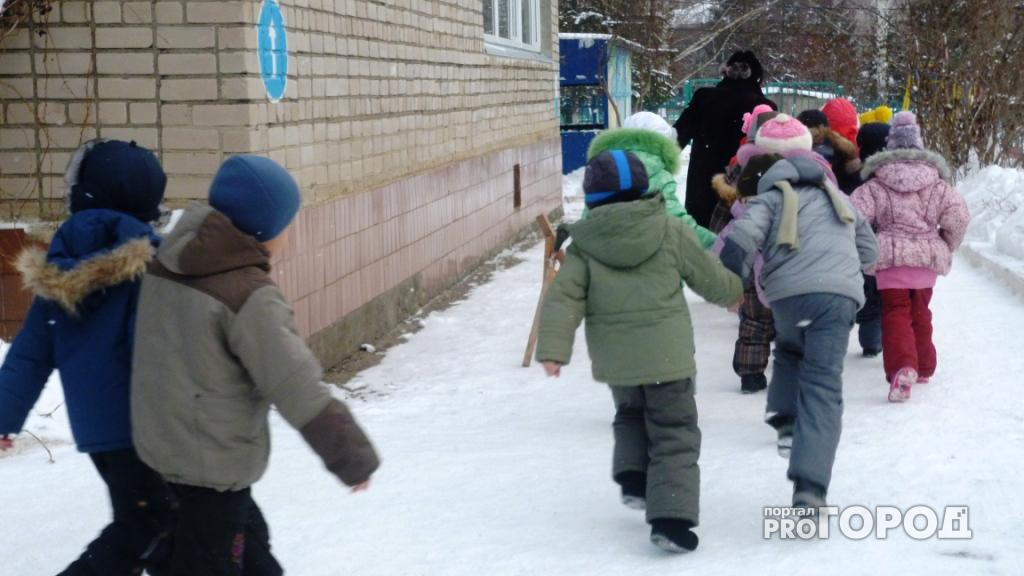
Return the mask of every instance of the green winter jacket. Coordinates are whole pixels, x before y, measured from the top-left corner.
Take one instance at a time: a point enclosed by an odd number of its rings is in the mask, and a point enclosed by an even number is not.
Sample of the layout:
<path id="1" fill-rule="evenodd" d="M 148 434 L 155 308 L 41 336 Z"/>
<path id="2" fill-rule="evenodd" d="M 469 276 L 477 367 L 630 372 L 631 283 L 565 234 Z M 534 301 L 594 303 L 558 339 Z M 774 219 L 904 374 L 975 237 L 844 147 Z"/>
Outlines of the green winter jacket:
<path id="1" fill-rule="evenodd" d="M 597 136 L 591 144 L 588 153 L 588 160 L 603 152 L 617 149 L 634 153 L 641 161 L 647 171 L 650 191 L 658 191 L 665 198 L 667 211 L 670 216 L 681 220 L 696 232 L 702 246 L 706 249 L 710 248 L 716 239 L 716 235 L 698 224 L 687 212 L 677 196 L 675 174 L 679 170 L 681 151 L 677 143 L 657 133 L 646 130 L 619 128 L 605 131 Z"/>
<path id="2" fill-rule="evenodd" d="M 677 381 L 696 375 L 694 337 L 689 311 L 682 291 L 683 281 L 704 298 L 721 306 L 736 303 L 743 293 L 740 279 L 722 266 L 717 257 L 702 248 L 693 230 L 665 213 L 665 199 L 655 196 L 636 201 L 602 206 L 592 211 L 590 217 L 568 227 L 574 242 L 568 247 L 566 259 L 544 301 L 536 358 L 540 361 L 570 362 L 577 326 L 586 317 L 586 336 L 595 380 L 613 385 L 641 385 Z"/>

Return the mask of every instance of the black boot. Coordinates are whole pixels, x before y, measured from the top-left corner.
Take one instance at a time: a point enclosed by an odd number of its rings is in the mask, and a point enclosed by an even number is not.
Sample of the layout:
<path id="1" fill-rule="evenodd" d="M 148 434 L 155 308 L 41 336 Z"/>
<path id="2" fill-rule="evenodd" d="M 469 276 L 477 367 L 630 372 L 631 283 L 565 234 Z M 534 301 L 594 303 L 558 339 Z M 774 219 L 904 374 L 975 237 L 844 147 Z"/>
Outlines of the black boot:
<path id="1" fill-rule="evenodd" d="M 693 521 L 682 519 L 657 519 L 652 521 L 651 542 L 663 550 L 675 553 L 681 553 L 695 550 L 699 542 L 697 535 L 691 530 L 695 527 Z"/>
<path id="2" fill-rule="evenodd" d="M 794 484 L 793 507 L 811 509 L 816 512 L 818 508 L 827 506 L 826 501 L 826 488 L 818 484 L 808 480 L 800 478 L 794 478 Z"/>
<path id="3" fill-rule="evenodd" d="M 620 485 L 622 503 L 629 508 L 639 510 L 644 510 L 646 506 L 646 494 L 647 476 L 645 473 L 634 471 L 620 473 L 614 477 L 614 481 Z"/>
<path id="4" fill-rule="evenodd" d="M 759 392 L 766 389 L 768 385 L 766 377 L 763 373 L 759 374 L 745 375 L 741 376 L 741 392 L 744 394 L 751 394 Z"/>

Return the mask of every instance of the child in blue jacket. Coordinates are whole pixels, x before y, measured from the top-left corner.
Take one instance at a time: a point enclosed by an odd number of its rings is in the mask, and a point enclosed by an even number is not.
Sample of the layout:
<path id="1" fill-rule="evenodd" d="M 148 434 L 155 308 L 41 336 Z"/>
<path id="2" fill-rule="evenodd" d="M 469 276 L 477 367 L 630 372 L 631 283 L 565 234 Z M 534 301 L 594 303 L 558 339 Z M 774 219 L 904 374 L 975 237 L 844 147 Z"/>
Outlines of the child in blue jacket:
<path id="1" fill-rule="evenodd" d="M 68 171 L 70 217 L 57 231 L 47 251 L 29 247 L 15 262 L 26 288 L 35 295 L 30 310 L 0 369 L 0 450 L 11 447 L 9 435 L 19 433 L 53 369 L 60 371 L 73 436 L 79 450 L 89 455 L 108 488 L 114 519 L 62 575 L 126 576 L 148 570 L 151 575 L 165 574 L 162 565 L 172 518 L 172 495 L 162 479 L 136 456 L 131 433 L 129 391 L 133 336 L 140 281 L 159 241 L 149 222 L 157 220 L 167 178 L 154 154 L 132 142 L 92 141 L 77 152 Z"/>

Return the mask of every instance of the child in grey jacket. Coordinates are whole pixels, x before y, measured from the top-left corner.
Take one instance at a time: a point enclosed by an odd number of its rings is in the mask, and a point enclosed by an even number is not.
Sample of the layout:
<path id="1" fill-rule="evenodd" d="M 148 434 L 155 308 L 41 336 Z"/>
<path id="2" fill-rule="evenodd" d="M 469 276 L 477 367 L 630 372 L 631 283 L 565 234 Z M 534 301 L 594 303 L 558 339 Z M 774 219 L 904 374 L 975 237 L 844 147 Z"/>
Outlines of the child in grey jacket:
<path id="1" fill-rule="evenodd" d="M 847 198 L 826 176 L 822 167 L 813 160 L 794 158 L 776 163 L 760 180 L 757 197 L 750 201 L 746 213 L 726 239 L 721 256 L 724 265 L 750 281 L 755 255 L 761 251 L 764 261 L 761 281 L 773 312 L 777 337 L 773 376 L 769 389 L 768 420 L 780 433 L 780 453 L 784 454 L 785 436 L 792 433 L 788 476 L 794 483 L 794 507 L 823 507 L 841 431 L 843 362 L 857 311 L 865 303 L 861 271 L 874 263 L 879 249 L 872 231 Z"/>
<path id="2" fill-rule="evenodd" d="M 140 457 L 167 479 L 179 500 L 179 518 L 174 535 L 173 576 L 238 576 L 242 574 L 279 575 L 284 572 L 271 553 L 267 525 L 251 494 L 251 487 L 262 476 L 268 464 L 270 449 L 268 414 L 272 404 L 285 421 L 298 430 L 332 473 L 356 492 L 365 489 L 379 464 L 377 453 L 345 405 L 321 382 L 322 368 L 295 329 L 291 307 L 269 274 L 271 253 L 284 248 L 285 232 L 301 205 L 300 191 L 287 171 L 269 159 L 255 156 L 234 156 L 223 164 L 212 183 L 208 206 L 189 207 L 164 242 L 143 281 L 136 329 L 132 384 L 132 422 Z"/>

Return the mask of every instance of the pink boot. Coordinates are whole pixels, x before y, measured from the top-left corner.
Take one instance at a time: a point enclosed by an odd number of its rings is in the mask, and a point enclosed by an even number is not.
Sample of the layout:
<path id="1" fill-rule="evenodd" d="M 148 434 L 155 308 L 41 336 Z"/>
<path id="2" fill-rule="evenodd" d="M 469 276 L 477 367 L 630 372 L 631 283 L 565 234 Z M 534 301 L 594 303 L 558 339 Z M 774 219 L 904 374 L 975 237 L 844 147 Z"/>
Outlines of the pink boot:
<path id="1" fill-rule="evenodd" d="M 890 402 L 903 402 L 910 399 L 911 393 L 911 387 L 917 381 L 918 377 L 917 371 L 912 368 L 902 368 L 894 376 L 890 385 L 890 390 L 888 398 Z"/>

